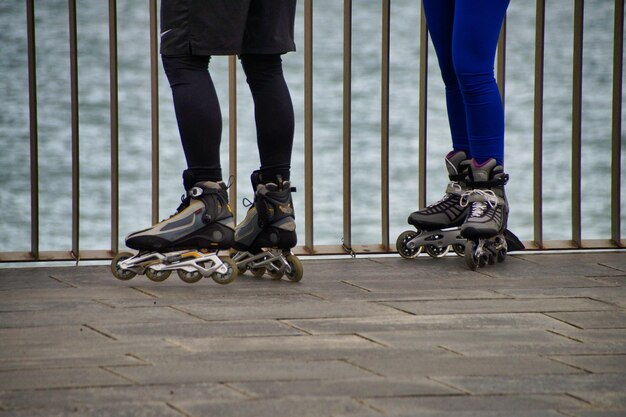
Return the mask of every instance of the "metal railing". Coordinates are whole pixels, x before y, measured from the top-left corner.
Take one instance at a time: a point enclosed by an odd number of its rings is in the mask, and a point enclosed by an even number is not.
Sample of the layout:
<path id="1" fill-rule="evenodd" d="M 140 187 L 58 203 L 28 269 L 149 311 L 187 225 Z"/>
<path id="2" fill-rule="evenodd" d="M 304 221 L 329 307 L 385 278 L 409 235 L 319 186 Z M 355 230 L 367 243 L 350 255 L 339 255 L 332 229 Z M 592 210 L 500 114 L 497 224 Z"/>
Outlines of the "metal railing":
<path id="1" fill-rule="evenodd" d="M 543 147 L 544 51 L 546 0 L 536 0 L 535 61 L 534 72 L 533 205 L 533 240 L 524 243 L 530 249 L 623 248 L 626 244 L 621 235 L 621 181 L 622 96 L 624 0 L 614 0 L 611 160 L 611 236 L 603 240 L 583 240 L 581 232 L 581 191 L 583 23 L 584 0 L 574 0 L 572 118 L 571 241 L 543 240 L 542 159 Z M 352 0 L 343 0 L 343 237 L 343 245 L 316 245 L 314 241 L 315 214 L 313 208 L 313 36 L 314 0 L 304 0 L 304 121 L 304 245 L 294 248 L 297 254 L 382 253 L 395 251 L 389 235 L 389 128 L 391 0 L 382 0 L 380 129 L 381 157 L 381 241 L 371 245 L 353 245 L 352 238 L 351 147 L 352 140 L 351 95 L 352 69 Z M 31 205 L 31 249 L 27 252 L 0 252 L 0 262 L 94 259 L 107 259 L 119 250 L 119 184 L 117 18 L 117 1 L 109 0 L 109 11 L 111 186 L 111 248 L 97 250 L 82 250 L 79 243 L 80 217 L 79 209 L 80 193 L 78 99 L 78 66 L 76 0 L 68 0 L 69 16 L 72 182 L 72 249 L 65 251 L 39 251 L 39 227 L 37 77 L 34 0 L 26 0 L 29 90 Z M 152 198 L 152 220 L 157 223 L 159 210 L 159 133 L 157 0 L 148 0 L 150 18 L 151 76 Z M 420 33 L 418 162 L 418 200 L 420 207 L 426 204 L 428 35 L 422 6 Z M 229 143 L 230 175 L 235 176 L 237 169 L 237 134 L 236 57 L 229 58 Z M 497 53 L 497 79 L 503 99 L 505 92 L 506 20 L 504 21 Z M 237 189 L 235 180 L 230 189 L 231 200 L 235 201 Z"/>

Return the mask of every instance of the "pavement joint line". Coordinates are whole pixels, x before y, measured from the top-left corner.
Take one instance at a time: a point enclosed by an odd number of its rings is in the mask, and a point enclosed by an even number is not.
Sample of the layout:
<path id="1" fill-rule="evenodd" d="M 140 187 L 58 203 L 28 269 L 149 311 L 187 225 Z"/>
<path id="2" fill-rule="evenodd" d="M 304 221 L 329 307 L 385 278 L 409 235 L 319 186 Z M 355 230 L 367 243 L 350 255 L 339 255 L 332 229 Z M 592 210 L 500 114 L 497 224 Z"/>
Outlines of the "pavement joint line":
<path id="1" fill-rule="evenodd" d="M 311 292 L 304 292 L 303 295 L 307 295 L 319 300 L 325 301 L 329 301 L 327 299 L 321 296 Z"/>
<path id="2" fill-rule="evenodd" d="M 184 310 L 185 309 L 172 305 L 167 306 L 167 308 L 168 308 L 194 318 L 200 320 L 204 322 L 209 322 L 212 320 L 208 320 L 199 316 Z"/>
<path id="3" fill-rule="evenodd" d="M 372 291 L 364 287 L 362 287 L 358 285 L 354 284 L 344 280 L 339 281 L 344 284 L 349 285 L 364 291 L 368 293 L 371 293 Z"/>
<path id="4" fill-rule="evenodd" d="M 240 394 L 249 399 L 257 399 L 258 397 L 253 394 L 248 392 L 241 388 L 235 386 L 233 385 L 237 383 L 227 382 L 218 382 L 219 384 L 224 386 L 229 389 L 239 394 Z"/>
<path id="5" fill-rule="evenodd" d="M 622 309 L 623 310 L 624 308 L 615 303 L 614 303 L 604 300 L 598 298 L 598 299 L 591 297 L 586 297 L 590 300 L 606 304 L 612 307 L 614 307 L 618 309 Z"/>
<path id="6" fill-rule="evenodd" d="M 152 298 L 159 298 L 158 296 L 146 290 L 133 286 L 130 287 L 130 288 L 143 294 L 144 295 L 146 295 Z"/>
<path id="7" fill-rule="evenodd" d="M 105 366 L 99 366 L 97 367 L 101 369 L 104 371 L 116 376 L 116 377 L 121 378 L 125 381 L 129 382 L 133 385 L 140 385 L 139 382 L 133 380 L 129 378 L 128 377 L 116 372 L 112 369 L 108 369 L 111 367 Z M 149 365 L 139 365 L 142 366 L 151 366 Z M 121 365 L 120 367 L 117 368 L 121 368 Z M 136 366 L 138 365 L 133 365 Z"/>
<path id="8" fill-rule="evenodd" d="M 372 410 L 377 413 L 381 414 L 382 416 L 386 416 L 388 415 L 385 411 L 374 406 L 368 403 L 365 399 L 354 397 L 352 397 L 353 400 L 358 403 Z"/>
<path id="9" fill-rule="evenodd" d="M 363 335 L 357 332 L 358 333 L 354 333 L 354 335 L 365 340 L 375 344 L 386 348 L 390 348 L 392 346 L 387 345 L 382 342 L 378 341 L 374 339 Z"/>
<path id="10" fill-rule="evenodd" d="M 574 399 L 582 402 L 586 404 L 587 405 L 593 405 L 593 403 L 584 399 L 569 392 L 565 392 L 564 395 L 568 396 Z"/>
<path id="11" fill-rule="evenodd" d="M 343 362 L 347 364 L 372 374 L 386 379 L 387 377 L 384 375 L 353 362 L 348 359 L 344 358 L 340 358 L 336 360 Z"/>
<path id="12" fill-rule="evenodd" d="M 584 328 L 568 322 L 564 320 L 552 316 L 546 312 L 538 313 L 544 315 L 546 315 L 545 316 L 557 321 L 561 322 L 568 325 L 580 330 L 584 330 Z"/>
<path id="13" fill-rule="evenodd" d="M 539 357 L 543 357 L 554 362 L 562 364 L 572 368 L 583 372 L 586 374 L 593 374 L 593 372 L 582 367 L 574 365 L 558 359 L 552 356 L 548 355 L 538 355 Z"/>
<path id="14" fill-rule="evenodd" d="M 448 351 L 459 356 L 463 357 L 466 356 L 461 353 L 454 350 L 443 345 L 437 345 L 437 347 L 443 350 Z"/>
<path id="15" fill-rule="evenodd" d="M 109 339 L 111 339 L 115 341 L 118 341 L 118 339 L 113 336 L 90 325 L 85 323 L 83 326 L 105 337 Z"/>
<path id="16" fill-rule="evenodd" d="M 606 267 L 613 270 L 626 273 L 626 271 L 623 270 L 601 262 L 599 262 L 598 265 Z"/>
<path id="17" fill-rule="evenodd" d="M 125 356 L 127 356 L 131 358 L 135 359 L 148 365 L 150 365 L 152 364 L 148 361 L 144 359 L 133 353 L 126 353 Z"/>
<path id="18" fill-rule="evenodd" d="M 569 412 L 563 410 L 557 409 L 555 411 L 561 414 L 566 417 L 580 417 L 580 416 L 576 414 L 572 414 Z"/>
<path id="19" fill-rule="evenodd" d="M 425 376 L 426 379 L 434 382 L 441 385 L 459 392 L 461 394 L 443 394 L 440 396 L 467 396 L 474 395 L 473 393 L 462 388 L 456 386 L 448 382 L 439 380 L 435 377 L 431 376 Z"/>
<path id="20" fill-rule="evenodd" d="M 293 329 L 297 330 L 306 334 L 306 335 L 313 336 L 314 334 L 302 328 L 301 328 L 294 324 L 288 321 L 290 320 L 287 319 L 277 319 L 276 321 L 289 327 Z"/>
<path id="21" fill-rule="evenodd" d="M 162 340 L 173 345 L 181 348 L 186 351 L 191 352 L 196 352 L 196 351 L 185 345 L 175 340 L 166 338 Z"/>
<path id="22" fill-rule="evenodd" d="M 193 415 L 187 413 L 177 407 L 171 403 L 169 402 L 165 402 L 165 405 L 175 411 L 186 417 L 193 417 Z"/>
<path id="23" fill-rule="evenodd" d="M 417 314 L 401 308 L 394 306 L 385 304 L 384 302 L 380 302 L 379 304 L 380 304 L 393 309 L 407 314 L 411 316 L 418 316 Z"/>
<path id="24" fill-rule="evenodd" d="M 59 278 L 52 275 L 49 275 L 49 279 L 50 278 L 60 283 L 67 285 L 72 288 L 77 288 L 79 287 L 75 285 L 65 281 Z"/>
<path id="25" fill-rule="evenodd" d="M 547 332 L 576 342 L 579 343 L 583 344 L 586 343 L 582 340 L 563 334 L 551 329 L 546 329 Z"/>
<path id="26" fill-rule="evenodd" d="M 116 307 L 115 305 L 111 304 L 109 304 L 101 300 L 97 299 L 92 299 L 92 301 L 110 308 L 115 309 Z"/>

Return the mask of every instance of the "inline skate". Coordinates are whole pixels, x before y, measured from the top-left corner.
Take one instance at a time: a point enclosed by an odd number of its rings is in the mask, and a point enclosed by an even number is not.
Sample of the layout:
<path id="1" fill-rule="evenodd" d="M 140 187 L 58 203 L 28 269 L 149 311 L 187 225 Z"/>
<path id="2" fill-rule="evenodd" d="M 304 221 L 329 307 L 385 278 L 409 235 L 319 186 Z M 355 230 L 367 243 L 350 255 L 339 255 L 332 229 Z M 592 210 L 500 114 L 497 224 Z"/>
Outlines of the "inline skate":
<path id="1" fill-rule="evenodd" d="M 506 230 L 509 209 L 504 187 L 507 183 L 509 178 L 508 174 L 504 173 L 502 166 L 498 165 L 495 159 L 492 158 L 479 165 L 473 159 L 468 173 L 468 185 L 470 189 L 463 193 L 460 204 L 469 208 L 466 220 L 461 227 L 461 236 L 467 239 L 465 251 L 465 262 L 471 270 L 475 270 L 486 265 L 504 261 L 509 249 L 509 242 L 517 240 L 521 244 L 515 236 Z"/>
<path id="2" fill-rule="evenodd" d="M 275 280 L 279 280 L 284 276 L 294 282 L 300 281 L 303 274 L 303 268 L 301 262 L 290 250 L 297 244 L 295 217 L 291 193 L 296 189 L 291 187 L 289 181 L 283 181 L 280 176 L 276 176 L 276 182 L 263 183 L 261 171 L 254 171 L 251 177 L 252 186 L 254 191 L 254 201 L 250 206 L 245 218 L 237 227 L 235 231 L 235 241 L 232 247 L 236 250 L 231 257 L 237 266 L 239 273 L 243 274 L 246 270 L 250 270 L 255 277 L 262 277 L 265 273 Z"/>
<path id="3" fill-rule="evenodd" d="M 219 284 L 228 284 L 235 280 L 238 271 L 235 263 L 227 256 L 218 256 L 219 250 L 231 248 L 234 236 L 234 224 L 232 212 L 228 204 L 227 186 L 222 182 L 203 181 L 195 183 L 188 191 L 174 215 L 149 228 L 132 233 L 126 237 L 126 246 L 138 250 L 137 254 L 126 252 L 118 254 L 111 263 L 111 269 L 114 276 L 121 280 L 129 280 L 138 274 L 147 276 L 150 280 L 158 282 L 163 281 L 169 277 L 172 271 L 177 271 L 180 279 L 187 283 L 194 283 L 205 277 L 209 277 Z"/>
<path id="4" fill-rule="evenodd" d="M 424 248 L 430 257 L 443 257 L 452 249 L 458 256 L 463 256 L 466 240 L 460 233 L 460 227 L 463 223 L 468 211 L 467 207 L 461 205 L 461 197 L 467 190 L 466 180 L 468 167 L 470 162 L 464 151 L 449 152 L 449 154 L 444 158 L 450 181 L 442 199 L 424 209 L 412 213 L 408 219 L 408 223 L 416 227 L 416 231 L 409 230 L 400 234 L 396 243 L 397 252 L 404 258 L 409 259 L 417 257 Z"/>

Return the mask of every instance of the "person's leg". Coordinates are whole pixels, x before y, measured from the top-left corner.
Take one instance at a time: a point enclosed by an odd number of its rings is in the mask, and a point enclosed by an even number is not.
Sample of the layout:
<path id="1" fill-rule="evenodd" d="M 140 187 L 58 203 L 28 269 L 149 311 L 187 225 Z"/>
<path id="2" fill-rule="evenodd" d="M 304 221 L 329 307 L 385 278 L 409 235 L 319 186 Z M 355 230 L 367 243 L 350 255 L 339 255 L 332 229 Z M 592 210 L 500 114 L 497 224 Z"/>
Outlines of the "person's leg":
<path id="1" fill-rule="evenodd" d="M 218 181 L 222 180 L 220 160 L 220 149 L 222 125 L 222 118 L 218 98 L 208 68 L 210 56 L 198 56 L 187 55 L 183 56 L 162 56 L 165 72 L 171 87 L 180 136 L 188 168 L 184 175 L 185 190 L 189 190 L 195 182 L 206 181 Z"/>
<path id="2" fill-rule="evenodd" d="M 452 46 L 454 66 L 464 100 L 471 155 L 480 164 L 491 158 L 496 159 L 498 165 L 502 165 L 504 157 L 504 114 L 501 99 L 494 75 L 494 60 L 502 22 L 510 0 L 456 0 Z"/>
<path id="3" fill-rule="evenodd" d="M 255 119 L 257 130 L 257 140 L 260 157 L 262 182 L 276 182 L 276 176 L 280 175 L 283 180 L 289 180 L 291 158 L 294 135 L 294 110 L 290 94 L 283 75 L 281 55 L 277 54 L 264 55 L 260 54 L 242 54 L 241 60 L 254 101 L 255 113 Z"/>
<path id="4" fill-rule="evenodd" d="M 453 63 L 452 47 L 453 43 L 453 30 L 455 10 L 455 0 L 423 0 L 424 8 L 429 32 L 437 55 L 442 77 L 445 85 L 447 109 L 454 151 L 465 151 L 468 157 L 471 157 L 468 139 L 465 107 L 457 79 Z"/>

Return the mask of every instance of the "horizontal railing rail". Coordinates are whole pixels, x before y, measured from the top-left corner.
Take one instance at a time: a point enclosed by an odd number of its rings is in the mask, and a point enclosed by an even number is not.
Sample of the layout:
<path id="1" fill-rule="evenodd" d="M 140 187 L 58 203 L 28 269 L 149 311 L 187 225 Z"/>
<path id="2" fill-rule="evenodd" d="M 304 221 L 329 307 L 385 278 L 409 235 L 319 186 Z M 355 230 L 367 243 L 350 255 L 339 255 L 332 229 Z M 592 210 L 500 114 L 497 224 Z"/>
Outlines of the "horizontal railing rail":
<path id="1" fill-rule="evenodd" d="M 626 246 L 621 234 L 622 199 L 621 194 L 622 109 L 624 0 L 614 0 L 614 8 L 612 57 L 613 63 L 612 74 L 610 198 L 610 237 L 593 240 L 582 238 L 582 197 L 581 193 L 583 72 L 583 33 L 585 0 L 574 0 L 572 81 L 571 163 L 571 240 L 545 240 L 543 234 L 543 193 L 544 97 L 546 0 L 536 0 L 534 56 L 533 152 L 532 186 L 533 238 L 523 243 L 531 250 L 603 248 L 622 248 Z M 342 145 L 342 213 L 343 241 L 334 245 L 317 245 L 314 239 L 315 219 L 313 184 L 314 148 L 314 69 L 313 38 L 314 0 L 303 0 L 303 53 L 304 65 L 303 75 L 304 109 L 302 122 L 304 142 L 304 243 L 293 251 L 298 254 L 354 254 L 395 252 L 395 246 L 390 240 L 390 155 L 390 98 L 391 0 L 381 0 L 381 12 L 380 149 L 380 241 L 368 245 L 354 244 L 352 237 L 352 64 L 353 0 L 343 0 L 343 46 L 342 89 L 343 98 Z M 77 21 L 76 0 L 68 0 L 69 23 L 72 195 L 71 247 L 65 250 L 40 251 L 39 156 L 38 132 L 35 0 L 26 0 L 28 95 L 29 99 L 31 227 L 30 250 L 0 252 L 0 262 L 108 259 L 118 251 L 120 216 L 118 57 L 117 20 L 117 0 L 108 0 L 109 71 L 110 89 L 111 244 L 108 248 L 89 250 L 82 248 L 80 242 L 80 172 L 79 159 L 80 133 L 79 129 Z M 151 216 L 153 223 L 159 220 L 159 113 L 157 0 L 148 0 L 150 40 L 151 130 Z M 415 87 L 418 94 L 418 204 L 423 207 L 426 203 L 428 84 L 429 39 L 422 6 L 419 36 L 419 82 Z M 237 177 L 237 100 L 236 57 L 230 57 L 228 64 L 229 102 L 229 158 L 230 176 Z M 507 22 L 505 18 L 497 53 L 497 79 L 501 93 L 505 98 Z M 229 191 L 232 202 L 237 198 L 237 182 L 233 181 Z"/>

